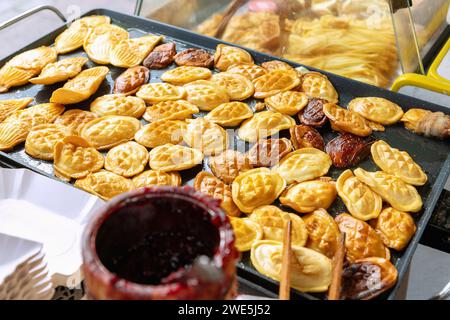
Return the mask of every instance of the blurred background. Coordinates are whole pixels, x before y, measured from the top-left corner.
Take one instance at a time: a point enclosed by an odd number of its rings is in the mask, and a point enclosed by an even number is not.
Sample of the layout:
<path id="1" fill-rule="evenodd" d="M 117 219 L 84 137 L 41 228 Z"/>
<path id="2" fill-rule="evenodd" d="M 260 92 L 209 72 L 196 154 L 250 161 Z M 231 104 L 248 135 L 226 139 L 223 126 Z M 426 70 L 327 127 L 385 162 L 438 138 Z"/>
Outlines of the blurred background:
<path id="1" fill-rule="evenodd" d="M 250 1 L 237 8 L 220 38 L 257 50 L 323 69 L 362 81 L 449 106 L 450 79 L 449 26 L 446 17 L 450 0 L 413 0 L 411 8 L 403 6 L 408 0 L 391 1 L 391 8 L 386 0 L 282 0 L 266 1 Z M 48 0 L 0 0 L 0 23 L 40 5 L 53 5 L 70 21 L 91 9 L 104 8 L 127 14 L 135 13 L 209 35 L 214 34 L 224 14 L 232 1 L 228 0 Z M 413 259 L 406 295 L 408 299 L 420 299 L 427 298 L 440 289 L 450 280 L 450 202 L 449 191 L 445 191 L 439 202 L 443 205 L 436 212 Z M 0 31 L 0 60 L 60 26 L 62 22 L 51 11 L 42 11 Z M 283 13 L 271 11 L 270 2 L 277 2 Z M 440 52 L 441 59 L 432 65 Z M 347 42 L 349 35 L 356 43 Z M 387 32 L 385 36 L 379 37 L 380 32 Z M 450 190 L 450 180 L 445 189 Z M 392 3 L 400 4 L 395 9 Z M 282 20 L 287 23 L 279 25 Z"/>

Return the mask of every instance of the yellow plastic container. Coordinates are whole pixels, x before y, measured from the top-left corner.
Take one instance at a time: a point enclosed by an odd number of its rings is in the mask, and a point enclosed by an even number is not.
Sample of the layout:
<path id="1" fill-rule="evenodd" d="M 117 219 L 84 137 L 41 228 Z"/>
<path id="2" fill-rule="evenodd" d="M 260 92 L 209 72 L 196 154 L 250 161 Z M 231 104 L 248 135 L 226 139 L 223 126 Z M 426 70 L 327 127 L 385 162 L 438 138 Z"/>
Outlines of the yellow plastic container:
<path id="1" fill-rule="evenodd" d="M 441 81 L 446 82 L 449 86 L 450 84 L 450 74 L 448 75 L 443 75 L 439 72 L 439 68 L 444 59 L 447 55 L 450 55 L 450 39 L 448 39 L 446 43 L 437 56 L 431 65 L 428 72 L 428 76 Z M 449 58 L 448 56 L 447 59 Z"/>

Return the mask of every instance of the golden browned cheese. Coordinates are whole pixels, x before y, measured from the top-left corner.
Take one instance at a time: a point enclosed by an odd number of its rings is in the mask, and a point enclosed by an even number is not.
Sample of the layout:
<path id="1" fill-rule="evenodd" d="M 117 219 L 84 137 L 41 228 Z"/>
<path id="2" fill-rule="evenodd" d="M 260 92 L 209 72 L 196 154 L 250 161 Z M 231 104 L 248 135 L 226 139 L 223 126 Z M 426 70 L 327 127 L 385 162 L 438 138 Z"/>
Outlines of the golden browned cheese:
<path id="1" fill-rule="evenodd" d="M 176 120 L 161 119 L 153 122 L 144 126 L 139 130 L 135 133 L 134 138 L 138 143 L 144 146 L 150 148 L 154 148 L 163 145 L 167 143 L 176 144 L 180 143 L 183 139 L 183 131 L 186 130 L 186 124 L 184 121 Z"/>
<path id="2" fill-rule="evenodd" d="M 25 140 L 29 132 L 29 128 L 25 127 L 24 123 L 15 123 L 9 122 L 11 123 L 0 123 L 0 151 L 6 151 L 11 149 Z"/>
<path id="3" fill-rule="evenodd" d="M 221 72 L 213 75 L 210 80 L 225 89 L 231 101 L 232 100 L 237 100 L 239 101 L 247 99 L 253 95 L 254 91 L 253 83 L 249 79 L 242 75 L 236 73 L 226 72 Z"/>
<path id="4" fill-rule="evenodd" d="M 90 30 L 89 26 L 85 23 L 84 23 L 79 20 L 77 20 L 55 38 L 55 48 L 59 54 L 67 53 L 75 50 L 81 47 Z"/>
<path id="5" fill-rule="evenodd" d="M 308 238 L 308 233 L 304 222 L 301 217 L 295 214 L 286 212 L 272 205 L 267 205 L 256 208 L 251 214 L 249 218 L 261 226 L 263 231 L 263 235 L 262 239 L 267 240 L 283 241 L 284 231 L 288 220 L 292 221 L 291 241 L 292 245 L 304 246 Z"/>
<path id="6" fill-rule="evenodd" d="M 180 186 L 182 181 L 180 174 L 177 172 L 166 172 L 155 170 L 147 170 L 132 178 L 132 180 L 136 188 L 146 187 L 153 186 Z"/>
<path id="7" fill-rule="evenodd" d="M 366 221 L 378 217 L 382 208 L 382 198 L 365 184 L 353 175 L 352 171 L 348 169 L 343 172 L 338 178 L 336 184 L 336 188 L 338 193 L 352 216 L 361 220 Z"/>
<path id="8" fill-rule="evenodd" d="M 265 99 L 265 103 L 268 109 L 274 111 L 293 116 L 302 110 L 308 103 L 308 97 L 304 93 L 296 91 L 284 91 L 286 92 L 281 92 Z"/>
<path id="9" fill-rule="evenodd" d="M 279 200 L 282 204 L 290 207 L 300 213 L 308 213 L 320 208 L 328 209 L 334 201 L 337 194 L 335 184 L 331 179 L 322 178 L 316 180 L 306 181 L 289 186 L 281 196 Z"/>
<path id="10" fill-rule="evenodd" d="M 137 91 L 136 96 L 141 98 L 148 103 L 153 104 L 165 101 L 171 101 L 183 99 L 186 95 L 186 91 L 182 87 L 178 87 L 167 83 L 148 83 L 150 84 L 145 84 L 141 86 L 139 90 Z"/>
<path id="11" fill-rule="evenodd" d="M 59 124 L 67 127 L 73 131 L 73 133 L 78 135 L 84 125 L 92 120 L 96 119 L 98 116 L 91 112 L 79 109 L 70 109 L 65 112 L 61 115 L 55 120 L 55 124 Z"/>
<path id="12" fill-rule="evenodd" d="M 269 168 L 260 168 L 256 169 L 252 169 L 239 174 L 232 183 L 232 196 L 234 201 L 241 211 L 246 213 L 250 213 L 256 208 L 261 206 L 270 204 L 277 199 L 286 186 L 286 182 L 279 174 L 271 172 Z"/>
<path id="13" fill-rule="evenodd" d="M 9 66 L 6 63 L 0 70 L 0 93 L 7 92 L 10 88 L 27 84 L 29 79 L 30 79 L 38 73 L 31 70 L 24 70 L 15 67 Z"/>
<path id="14" fill-rule="evenodd" d="M 402 108 L 398 105 L 386 99 L 377 97 L 366 97 L 364 98 L 356 98 L 349 102 L 348 109 L 359 114 L 365 118 L 371 121 L 384 125 L 389 125 L 393 124 L 397 122 L 402 118 L 403 114 Z"/>
<path id="15" fill-rule="evenodd" d="M 88 55 L 91 60 L 98 64 L 107 64 L 111 63 L 111 57 L 113 50 L 121 41 L 129 38 L 129 35 L 127 31 L 115 25 L 107 24 L 103 24 L 94 28 L 90 31 L 88 35 L 85 39 L 83 45 L 84 50 Z"/>
<path id="16" fill-rule="evenodd" d="M 0 100 L 0 123 L 10 115 L 16 111 L 21 110 L 28 106 L 33 100 L 33 98 L 21 98 L 17 99 L 14 99 Z"/>
<path id="17" fill-rule="evenodd" d="M 78 179 L 77 180 L 74 185 L 77 187 L 95 195 L 107 201 L 118 195 L 123 193 L 134 189 L 134 185 L 132 180 L 128 179 L 116 174 L 105 170 L 101 170 L 101 171 L 90 174 L 84 178 Z"/>
<path id="18" fill-rule="evenodd" d="M 222 44 L 218 44 L 214 56 L 214 61 L 215 67 L 221 71 L 225 71 L 232 65 L 244 63 L 253 63 L 253 59 L 250 54 L 246 51 L 242 49 L 232 46 Z"/>
<path id="19" fill-rule="evenodd" d="M 211 70 L 207 68 L 202 67 L 186 66 L 181 66 L 164 72 L 161 76 L 161 80 L 170 83 L 174 85 L 182 85 L 198 80 L 205 80 L 210 78 L 212 74 Z"/>
<path id="20" fill-rule="evenodd" d="M 201 150 L 204 155 L 215 155 L 227 149 L 229 141 L 227 132 L 220 126 L 204 118 L 191 119 L 186 120 L 188 124 L 186 128 L 183 132 L 183 141 L 190 147 Z"/>
<path id="21" fill-rule="evenodd" d="M 240 218 L 234 217 L 230 219 L 233 230 L 235 237 L 235 245 L 237 249 L 241 252 L 249 251 L 254 243 L 259 240 L 261 240 L 263 235 L 263 231 L 260 225 L 248 218 Z"/>
<path id="22" fill-rule="evenodd" d="M 109 150 L 105 158 L 105 169 L 122 176 L 127 177 L 131 177 L 141 173 L 144 169 L 148 161 L 148 153 L 147 149 L 143 146 L 133 141 L 130 141 L 119 145 Z"/>
<path id="23" fill-rule="evenodd" d="M 414 220 L 410 214 L 388 207 L 385 208 L 374 222 L 375 229 L 387 247 L 400 251 L 406 247 L 413 236 L 415 234 L 416 228 Z"/>
<path id="24" fill-rule="evenodd" d="M 68 58 L 55 62 L 47 64 L 42 70 L 38 77 L 35 77 L 29 80 L 32 84 L 41 84 L 48 85 L 67 80 L 74 77 L 81 72 L 83 65 L 87 63 L 88 59 L 84 57 L 76 57 L 72 58 Z"/>
<path id="25" fill-rule="evenodd" d="M 366 119 L 366 122 L 368 126 L 372 129 L 372 131 L 384 132 L 385 131 L 385 127 L 382 125 L 376 122 L 372 121 Z"/>
<path id="26" fill-rule="evenodd" d="M 241 153 L 237 151 L 231 150 L 227 150 L 215 156 L 209 158 L 208 164 L 212 171 L 215 176 L 216 176 L 224 182 L 228 184 L 232 183 L 235 178 L 241 173 L 249 170 L 253 168 L 248 158 Z"/>
<path id="27" fill-rule="evenodd" d="M 77 179 L 86 177 L 89 173 L 99 171 L 104 166 L 104 159 L 101 153 L 96 150 L 90 143 L 81 137 L 77 136 L 68 136 L 56 143 L 54 150 L 54 172 L 56 176 L 66 181 L 70 181 L 73 178 Z"/>
<path id="28" fill-rule="evenodd" d="M 251 142 L 255 142 L 258 140 L 275 134 L 282 130 L 289 129 L 295 125 L 295 120 L 291 117 L 277 112 L 267 111 L 263 111 L 261 112 L 255 113 L 253 117 L 246 120 L 242 123 L 238 131 L 238 137 L 245 141 Z"/>
<path id="29" fill-rule="evenodd" d="M 340 232 L 337 224 L 331 215 L 324 209 L 318 209 L 313 212 L 308 214 L 303 217 L 303 221 L 305 222 L 308 235 L 308 240 L 305 246 L 316 251 L 321 253 L 330 258 L 333 257 L 337 249 Z"/>
<path id="30" fill-rule="evenodd" d="M 371 146 L 371 152 L 374 162 L 385 172 L 393 175 L 410 184 L 419 186 L 425 184 L 427 180 L 427 176 L 420 167 L 406 151 L 401 151 L 391 146 L 383 140 L 379 140 Z"/>
<path id="31" fill-rule="evenodd" d="M 72 134 L 72 130 L 68 128 L 61 125 L 55 124 L 42 124 L 37 126 L 34 126 L 28 135 L 25 142 L 25 149 L 26 153 L 35 158 L 46 160 L 53 160 L 54 154 L 54 148 L 57 142 L 63 139 L 63 138 Z"/>
<path id="32" fill-rule="evenodd" d="M 38 125 L 51 123 L 65 110 L 64 105 L 52 103 L 45 103 L 43 104 L 35 105 L 25 109 L 15 111 L 0 124 L 0 150 L 9 150 L 25 140 L 32 128 Z"/>
<path id="33" fill-rule="evenodd" d="M 296 71 L 290 70 L 274 70 L 263 75 L 253 80 L 253 84 L 255 89 L 254 97 L 258 99 L 266 98 L 281 92 L 288 91 L 296 87 L 300 84 L 300 79 Z"/>
<path id="34" fill-rule="evenodd" d="M 56 37 L 54 45 L 56 50 L 57 50 L 58 54 L 62 54 L 70 52 L 75 50 L 83 46 L 84 41 L 88 35 L 90 30 L 100 25 L 105 24 L 110 24 L 111 20 L 109 16 L 94 15 L 92 16 L 88 16 L 74 21 L 69 27 Z"/>
<path id="35" fill-rule="evenodd" d="M 15 56 L 4 64 L 0 69 L 0 93 L 7 92 L 9 88 L 26 84 L 28 80 L 40 73 L 43 68 L 49 63 L 57 61 L 57 54 L 55 49 L 51 47 L 42 46 L 37 48 L 25 51 Z"/>
<path id="36" fill-rule="evenodd" d="M 267 61 L 262 63 L 261 66 L 270 72 L 270 71 L 279 70 L 293 70 L 294 68 L 288 64 L 282 61 L 276 60 L 270 60 L 272 61 Z"/>
<path id="37" fill-rule="evenodd" d="M 374 229 L 367 223 L 357 219 L 348 214 L 344 213 L 339 215 L 335 219 L 341 232 L 345 233 L 345 244 L 347 261 L 354 262 L 359 259 L 370 257 L 380 257 L 389 260 L 390 258 L 390 251 L 383 243 L 380 237 Z"/>
<path id="38" fill-rule="evenodd" d="M 135 134 L 141 128 L 141 123 L 136 118 L 124 116 L 105 116 L 93 120 L 84 125 L 81 131 L 80 135 L 91 143 L 96 148 L 100 150 L 110 149 L 111 148 L 122 143 L 133 139 Z"/>
<path id="39" fill-rule="evenodd" d="M 354 170 L 355 176 L 361 181 L 370 187 L 372 190 L 380 195 L 384 201 L 388 202 L 394 208 L 401 211 L 412 212 L 416 212 L 420 211 L 423 205 L 421 197 L 414 186 L 407 184 L 402 180 L 394 176 L 381 171 L 372 172 L 368 172 L 360 168 Z"/>
<path id="40" fill-rule="evenodd" d="M 151 122 L 164 119 L 171 120 L 183 120 L 192 118 L 192 115 L 199 112 L 199 109 L 194 105 L 184 100 L 179 100 L 173 101 L 167 100 L 169 101 L 164 101 L 151 105 L 147 107 L 143 117 L 146 121 Z"/>
<path id="41" fill-rule="evenodd" d="M 235 73 L 240 74 L 246 77 L 251 80 L 253 80 L 267 73 L 267 70 L 262 67 L 252 63 L 243 63 L 239 64 L 235 64 L 230 66 L 226 71 L 230 73 Z"/>
<path id="42" fill-rule="evenodd" d="M 140 98 L 132 96 L 127 96 L 120 94 L 109 94 L 96 98 L 90 105 L 90 110 L 94 113 L 101 117 L 102 116 L 114 115 L 119 116 L 128 116 L 133 117 L 138 119 L 142 116 L 146 109 L 146 105 L 144 101 Z"/>
<path id="43" fill-rule="evenodd" d="M 333 130 L 346 132 L 351 133 L 358 136 L 367 136 L 372 133 L 372 129 L 368 125 L 365 119 L 355 112 L 349 111 L 336 105 L 331 103 L 328 103 L 323 106 L 323 111 L 330 121 L 332 125 Z"/>
<path id="44" fill-rule="evenodd" d="M 278 173 L 285 179 L 288 184 L 295 182 L 301 182 L 314 179 L 326 175 L 332 163 L 329 155 L 319 149 L 311 148 L 303 148 L 294 151 L 288 154 L 280 160 L 280 162 L 272 168 L 272 171 Z"/>
<path id="45" fill-rule="evenodd" d="M 229 96 L 224 88 L 211 81 L 205 80 L 198 80 L 187 84 L 183 87 L 187 94 L 187 101 L 197 106 L 201 110 L 208 111 L 212 110 L 218 106 L 229 101 Z"/>
<path id="46" fill-rule="evenodd" d="M 221 201 L 220 207 L 229 215 L 236 217 L 241 214 L 237 206 L 233 201 L 231 191 L 231 187 L 220 180 L 210 173 L 204 171 L 200 171 L 197 175 L 194 181 L 194 188 L 199 191 Z"/>
<path id="47" fill-rule="evenodd" d="M 119 67 L 126 68 L 134 67 L 140 65 L 145 58 L 163 38 L 163 36 L 158 36 L 149 34 L 138 38 L 126 39 L 121 40 L 117 45 L 115 45 L 111 52 L 110 59 L 110 63 L 115 66 Z"/>
<path id="48" fill-rule="evenodd" d="M 331 282 L 332 274 L 332 263 L 330 259 L 320 253 L 310 249 L 298 246 L 292 246 L 291 273 L 291 287 L 303 292 L 322 292 L 327 290 Z M 280 279 L 282 259 L 282 242 L 270 240 L 261 240 L 254 243 L 251 250 L 251 261 L 256 270 L 262 274 L 279 282 Z"/>
<path id="49" fill-rule="evenodd" d="M 44 103 L 28 107 L 28 108 L 16 111 L 6 118 L 2 123 L 8 123 L 21 124 L 29 130 L 35 126 L 41 124 L 51 123 L 66 109 L 63 105 L 55 103 Z"/>
<path id="50" fill-rule="evenodd" d="M 170 144 L 166 144 L 152 149 L 149 154 L 149 165 L 152 170 L 158 170 L 166 172 L 175 171 L 179 171 L 189 169 L 198 165 L 202 163 L 204 157 L 202 152 L 198 150 L 183 146 Z"/>
<path id="51" fill-rule="evenodd" d="M 246 103 L 234 101 L 234 102 L 223 103 L 208 113 L 205 118 L 212 122 L 213 122 L 222 126 L 227 126 L 231 127 L 233 126 L 237 126 L 243 121 L 253 116 L 253 111 Z"/>
<path id="52" fill-rule="evenodd" d="M 56 61 L 57 57 L 57 54 L 54 48 L 45 46 L 41 46 L 34 49 L 28 50 L 15 56 L 7 62 L 6 62 L 5 66 L 11 66 L 9 67 L 19 68 L 23 70 L 28 70 L 32 71 L 37 74 L 49 63 Z"/>
<path id="53" fill-rule="evenodd" d="M 334 87 L 325 75 L 317 72 L 308 72 L 303 74 L 301 78 L 301 90 L 305 93 L 312 98 L 319 98 L 324 99 L 331 103 L 338 103 L 338 94 Z"/>
<path id="54" fill-rule="evenodd" d="M 73 104 L 78 103 L 87 99 L 96 92 L 105 78 L 109 71 L 108 67 L 96 67 L 84 70 L 75 77 L 66 82 L 63 87 L 55 90 L 50 98 L 50 102 L 65 104 Z"/>

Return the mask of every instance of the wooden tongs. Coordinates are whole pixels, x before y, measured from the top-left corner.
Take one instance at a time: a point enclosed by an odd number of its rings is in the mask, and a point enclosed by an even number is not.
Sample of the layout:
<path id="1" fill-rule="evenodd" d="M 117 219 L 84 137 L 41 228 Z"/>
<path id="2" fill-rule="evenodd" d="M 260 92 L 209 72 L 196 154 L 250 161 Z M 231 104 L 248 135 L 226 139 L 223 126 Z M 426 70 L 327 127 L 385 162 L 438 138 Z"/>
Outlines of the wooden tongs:
<path id="1" fill-rule="evenodd" d="M 233 0 L 227 9 L 224 13 L 217 29 L 213 35 L 213 37 L 218 38 L 220 39 L 222 36 L 231 18 L 235 13 L 244 3 L 248 2 L 248 0 Z"/>
<path id="2" fill-rule="evenodd" d="M 340 300 L 341 292 L 342 279 L 343 267 L 345 256 L 345 233 L 341 233 L 338 243 L 338 247 L 333 258 L 332 263 L 333 263 L 332 278 L 328 293 L 328 300 Z"/>
<path id="3" fill-rule="evenodd" d="M 290 300 L 290 280 L 291 258 L 292 254 L 291 239 L 292 221 L 289 219 L 286 224 L 283 241 L 282 255 L 281 272 L 280 276 L 279 299 L 282 300 Z"/>

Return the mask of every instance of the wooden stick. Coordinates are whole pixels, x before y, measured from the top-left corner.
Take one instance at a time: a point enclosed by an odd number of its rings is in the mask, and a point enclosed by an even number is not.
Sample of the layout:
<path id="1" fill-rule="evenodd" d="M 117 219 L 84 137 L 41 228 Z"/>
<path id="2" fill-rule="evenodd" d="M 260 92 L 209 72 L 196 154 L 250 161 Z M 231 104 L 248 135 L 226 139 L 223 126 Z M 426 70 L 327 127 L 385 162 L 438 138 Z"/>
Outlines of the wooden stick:
<path id="1" fill-rule="evenodd" d="M 217 38 L 221 38 L 229 21 L 234 14 L 244 3 L 248 1 L 249 0 L 233 0 L 233 1 L 229 6 L 225 12 L 222 17 L 222 19 L 216 31 L 213 36 L 213 37 Z"/>
<path id="2" fill-rule="evenodd" d="M 284 233 L 282 253 L 282 260 L 280 280 L 279 295 L 279 300 L 290 300 L 290 280 L 291 258 L 292 253 L 291 242 L 291 235 L 292 223 L 290 219 L 287 222 Z"/>
<path id="3" fill-rule="evenodd" d="M 332 278 L 328 293 L 328 300 L 340 300 L 342 279 L 343 266 L 345 255 L 345 233 L 341 233 L 338 244 L 338 247 L 333 258 L 333 265 Z"/>

